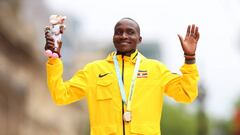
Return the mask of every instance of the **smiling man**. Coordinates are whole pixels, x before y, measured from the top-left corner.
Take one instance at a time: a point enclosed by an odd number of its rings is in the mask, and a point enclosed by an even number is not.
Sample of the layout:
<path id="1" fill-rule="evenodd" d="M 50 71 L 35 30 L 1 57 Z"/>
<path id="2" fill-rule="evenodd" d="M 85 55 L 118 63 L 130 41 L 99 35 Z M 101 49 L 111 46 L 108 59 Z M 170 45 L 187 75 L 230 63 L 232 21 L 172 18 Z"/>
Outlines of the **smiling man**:
<path id="1" fill-rule="evenodd" d="M 50 92 L 55 103 L 59 105 L 65 105 L 79 100 L 86 95 L 87 98 L 89 111 L 91 135 L 136 135 L 140 134 L 147 135 L 160 135 L 160 124 L 164 93 L 179 102 L 190 103 L 198 96 L 198 80 L 199 78 L 197 68 L 195 62 L 195 53 L 197 44 L 199 37 L 198 27 L 194 25 L 188 26 L 185 38 L 179 35 L 178 36 L 184 52 L 185 62 L 181 68 L 182 75 L 173 74 L 167 69 L 165 65 L 158 61 L 146 58 L 137 49 L 137 45 L 142 42 L 142 37 L 140 35 L 140 28 L 137 22 L 130 18 L 123 18 L 115 25 L 114 30 L 113 41 L 116 51 L 109 54 L 107 58 L 103 60 L 98 60 L 90 63 L 80 70 L 68 81 L 63 81 L 62 77 L 63 69 L 63 65 L 61 59 L 57 58 L 49 58 L 46 65 L 47 67 L 47 79 Z M 55 43 L 47 31 L 46 34 L 46 44 L 45 49 L 49 49 L 53 50 L 53 43 Z"/>
<path id="2" fill-rule="evenodd" d="M 124 18 L 115 25 L 114 35 L 113 38 L 113 42 L 118 53 L 120 54 L 124 54 L 128 56 L 130 56 L 130 54 L 134 53 L 137 47 L 137 45 L 141 42 L 142 38 L 140 35 L 140 30 L 139 25 L 135 21 L 130 18 Z"/>

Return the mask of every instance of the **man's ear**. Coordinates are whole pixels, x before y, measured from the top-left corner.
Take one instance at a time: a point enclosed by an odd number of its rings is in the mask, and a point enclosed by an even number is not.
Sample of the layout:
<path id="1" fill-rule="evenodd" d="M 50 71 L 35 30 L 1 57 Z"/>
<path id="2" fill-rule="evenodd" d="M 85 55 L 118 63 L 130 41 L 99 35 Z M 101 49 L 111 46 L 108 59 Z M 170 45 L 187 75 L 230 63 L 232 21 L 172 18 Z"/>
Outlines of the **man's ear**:
<path id="1" fill-rule="evenodd" d="M 140 35 L 139 39 L 139 43 L 143 42 L 142 41 L 142 37 Z"/>

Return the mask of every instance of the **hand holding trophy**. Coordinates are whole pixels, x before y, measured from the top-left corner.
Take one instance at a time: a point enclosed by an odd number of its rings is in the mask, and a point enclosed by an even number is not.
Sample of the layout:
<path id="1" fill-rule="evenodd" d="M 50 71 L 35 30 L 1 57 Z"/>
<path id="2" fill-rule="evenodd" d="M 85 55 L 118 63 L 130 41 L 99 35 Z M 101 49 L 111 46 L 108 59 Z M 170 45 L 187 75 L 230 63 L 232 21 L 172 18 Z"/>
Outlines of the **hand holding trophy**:
<path id="1" fill-rule="evenodd" d="M 46 27 L 45 30 L 46 45 L 45 46 L 45 54 L 49 57 L 53 58 L 57 58 L 61 57 L 60 51 L 62 46 L 62 44 L 61 37 L 66 26 L 64 24 L 65 19 L 66 21 L 66 16 L 56 15 L 52 15 L 49 17 L 49 21 L 51 25 Z"/>

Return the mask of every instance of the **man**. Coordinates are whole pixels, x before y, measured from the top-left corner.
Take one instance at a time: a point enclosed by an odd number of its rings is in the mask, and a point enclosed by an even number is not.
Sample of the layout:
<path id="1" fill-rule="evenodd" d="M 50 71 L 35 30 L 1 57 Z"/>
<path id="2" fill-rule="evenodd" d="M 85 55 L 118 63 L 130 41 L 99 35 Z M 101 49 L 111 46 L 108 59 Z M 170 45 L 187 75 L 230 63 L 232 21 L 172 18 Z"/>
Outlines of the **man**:
<path id="1" fill-rule="evenodd" d="M 79 100 L 85 96 L 87 97 L 90 119 L 90 123 L 91 135 L 135 135 L 139 134 L 150 135 L 160 135 L 160 123 L 163 101 L 163 95 L 166 94 L 171 97 L 180 102 L 190 103 L 196 98 L 198 93 L 197 89 L 198 73 L 195 61 L 195 53 L 197 44 L 199 37 L 198 27 L 188 25 L 186 37 L 184 39 L 178 34 L 184 53 L 185 59 L 185 63 L 180 69 L 183 75 L 172 74 L 163 64 L 158 61 L 146 58 L 137 50 L 137 46 L 142 40 L 139 26 L 136 21 L 130 18 L 123 18 L 115 25 L 113 38 L 113 42 L 116 49 L 116 52 L 111 53 L 106 59 L 95 61 L 86 65 L 83 69 L 78 71 L 70 80 L 64 82 L 62 79 L 63 67 L 62 61 L 56 57 L 56 59 L 50 58 L 47 63 L 47 78 L 49 89 L 54 101 L 59 105 L 65 105 Z M 53 40 L 46 31 L 46 44 L 45 49 L 52 49 L 53 44 Z"/>

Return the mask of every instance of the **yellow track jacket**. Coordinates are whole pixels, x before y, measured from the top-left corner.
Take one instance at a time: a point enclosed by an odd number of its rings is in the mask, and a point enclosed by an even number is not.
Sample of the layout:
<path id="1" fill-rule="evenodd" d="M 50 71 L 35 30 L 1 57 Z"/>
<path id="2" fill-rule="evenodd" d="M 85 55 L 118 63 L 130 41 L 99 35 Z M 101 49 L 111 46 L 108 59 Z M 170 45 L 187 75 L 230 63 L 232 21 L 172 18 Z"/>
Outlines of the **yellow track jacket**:
<path id="1" fill-rule="evenodd" d="M 164 94 L 166 94 L 176 100 L 176 101 L 188 103 L 193 101 L 198 96 L 197 83 L 199 78 L 197 68 L 195 64 L 184 64 L 181 68 L 182 75 L 173 74 L 161 63 L 158 61 L 146 58 L 137 51 L 130 56 L 131 57 L 125 56 L 117 55 L 120 69 L 122 73 L 126 96 L 128 99 L 129 89 L 134 69 L 137 54 L 141 55 L 141 61 L 135 85 L 135 89 L 132 101 L 132 119 L 130 123 L 123 122 L 122 113 L 122 100 L 113 61 L 113 52 L 106 59 L 95 61 L 86 65 L 83 69 L 79 70 L 69 81 L 63 81 L 62 77 L 63 71 L 63 65 L 61 59 L 49 59 L 47 63 L 47 80 L 49 89 L 52 97 L 56 104 L 61 105 L 65 105 L 79 100 L 86 95 L 89 110 L 91 135 L 123 135 L 123 130 L 126 135 L 160 135 L 160 123 Z M 126 110 L 126 105 L 124 105 L 124 109 Z"/>

